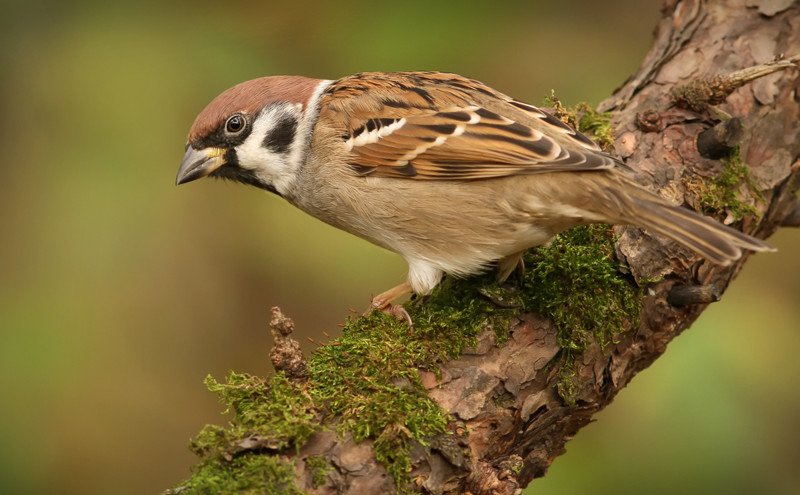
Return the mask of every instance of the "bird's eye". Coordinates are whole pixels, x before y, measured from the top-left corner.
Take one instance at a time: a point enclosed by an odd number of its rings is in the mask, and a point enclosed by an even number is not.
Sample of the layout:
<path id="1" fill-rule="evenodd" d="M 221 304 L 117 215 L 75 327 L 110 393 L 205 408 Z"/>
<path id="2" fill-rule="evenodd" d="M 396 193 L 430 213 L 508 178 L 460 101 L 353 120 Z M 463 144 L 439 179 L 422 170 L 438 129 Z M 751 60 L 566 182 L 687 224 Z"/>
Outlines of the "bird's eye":
<path id="1" fill-rule="evenodd" d="M 235 114 L 227 119 L 225 128 L 228 133 L 234 134 L 238 133 L 244 129 L 245 125 L 245 121 L 244 117 L 240 114 Z"/>

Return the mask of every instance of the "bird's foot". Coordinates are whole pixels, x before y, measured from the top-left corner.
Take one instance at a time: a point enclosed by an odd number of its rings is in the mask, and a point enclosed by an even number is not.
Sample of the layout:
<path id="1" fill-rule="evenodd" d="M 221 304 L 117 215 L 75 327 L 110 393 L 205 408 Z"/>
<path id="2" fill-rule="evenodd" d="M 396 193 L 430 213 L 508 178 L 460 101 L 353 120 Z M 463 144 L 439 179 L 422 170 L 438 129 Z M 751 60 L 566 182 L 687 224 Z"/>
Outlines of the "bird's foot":
<path id="1" fill-rule="evenodd" d="M 413 328 L 414 323 L 410 315 L 407 311 L 402 305 L 396 304 L 388 304 L 382 307 L 376 307 L 371 305 L 367 313 L 371 313 L 372 309 L 376 309 L 387 315 L 393 316 L 399 320 L 408 322 L 409 327 Z"/>
<path id="2" fill-rule="evenodd" d="M 410 287 L 408 283 L 404 283 L 390 289 L 372 298 L 370 306 L 365 315 L 371 314 L 372 310 L 376 309 L 386 314 L 405 321 L 413 328 L 414 323 L 411 317 L 407 311 L 402 305 L 396 304 L 392 304 L 393 301 L 411 292 Z"/>

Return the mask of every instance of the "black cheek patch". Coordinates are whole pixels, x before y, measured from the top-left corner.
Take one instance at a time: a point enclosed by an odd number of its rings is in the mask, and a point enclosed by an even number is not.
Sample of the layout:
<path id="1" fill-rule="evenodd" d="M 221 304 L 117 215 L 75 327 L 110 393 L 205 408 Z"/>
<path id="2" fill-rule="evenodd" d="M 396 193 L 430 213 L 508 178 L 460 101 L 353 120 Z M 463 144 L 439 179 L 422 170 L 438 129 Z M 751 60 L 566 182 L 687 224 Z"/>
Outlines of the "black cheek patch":
<path id="1" fill-rule="evenodd" d="M 288 115 L 284 115 L 266 136 L 263 142 L 263 146 L 269 150 L 278 153 L 286 153 L 294 140 L 298 124 L 297 119 Z"/>

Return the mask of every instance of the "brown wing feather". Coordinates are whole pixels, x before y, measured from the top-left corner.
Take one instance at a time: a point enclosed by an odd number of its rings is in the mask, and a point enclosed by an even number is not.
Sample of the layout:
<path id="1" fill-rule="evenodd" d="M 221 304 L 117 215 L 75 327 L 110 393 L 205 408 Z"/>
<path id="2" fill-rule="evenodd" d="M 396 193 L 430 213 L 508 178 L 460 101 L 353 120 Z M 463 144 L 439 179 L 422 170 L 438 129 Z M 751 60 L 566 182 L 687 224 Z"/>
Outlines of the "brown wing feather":
<path id="1" fill-rule="evenodd" d="M 346 78 L 333 84 L 322 102 L 320 116 L 327 112 L 336 112 L 344 117 L 345 130 L 341 135 L 352 157 L 349 163 L 358 174 L 386 177 L 401 177 L 421 179 L 478 179 L 558 171 L 608 169 L 617 165 L 616 160 L 603 152 L 585 136 L 537 108 L 514 100 L 475 81 L 451 74 L 435 73 L 367 73 Z"/>

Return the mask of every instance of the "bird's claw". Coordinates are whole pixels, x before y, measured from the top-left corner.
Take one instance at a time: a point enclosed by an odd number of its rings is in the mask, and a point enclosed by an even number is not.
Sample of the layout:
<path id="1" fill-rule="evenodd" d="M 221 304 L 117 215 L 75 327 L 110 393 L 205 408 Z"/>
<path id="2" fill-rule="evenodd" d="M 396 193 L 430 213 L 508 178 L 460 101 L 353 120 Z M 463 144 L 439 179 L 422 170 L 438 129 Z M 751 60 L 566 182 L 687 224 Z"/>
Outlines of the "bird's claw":
<path id="1" fill-rule="evenodd" d="M 373 310 L 377 310 L 383 313 L 394 317 L 402 321 L 406 321 L 411 328 L 413 328 L 414 323 L 410 315 L 402 305 L 396 304 L 392 304 L 387 301 L 379 299 L 373 299 L 368 310 L 364 314 L 364 316 L 371 314 Z"/>

